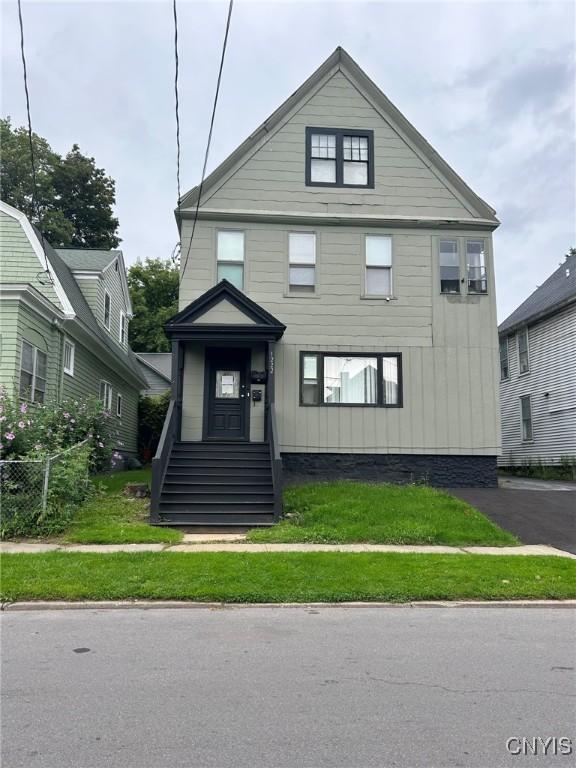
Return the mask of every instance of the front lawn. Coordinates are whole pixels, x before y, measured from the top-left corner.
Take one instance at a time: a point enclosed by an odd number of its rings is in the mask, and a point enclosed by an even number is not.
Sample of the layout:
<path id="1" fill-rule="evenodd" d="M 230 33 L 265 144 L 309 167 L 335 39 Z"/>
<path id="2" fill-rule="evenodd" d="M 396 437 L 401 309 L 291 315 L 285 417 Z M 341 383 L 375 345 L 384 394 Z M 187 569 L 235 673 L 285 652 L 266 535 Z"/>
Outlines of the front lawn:
<path id="1" fill-rule="evenodd" d="M 100 554 L 52 552 L 44 554 L 5 554 L 2 559 L 2 600 L 82 600 L 171 599 L 237 602 L 307 602 L 448 600 L 471 599 L 564 599 L 576 597 L 576 561 L 560 557 L 359 553 L 134 553 Z"/>
<path id="2" fill-rule="evenodd" d="M 287 517 L 271 528 L 251 530 L 249 540 L 256 542 L 279 542 L 344 543 L 362 542 L 384 544 L 463 545 L 513 545 L 519 543 L 513 535 L 501 529 L 478 511 L 465 502 L 446 493 L 426 486 L 412 485 L 372 484 L 348 481 L 289 486 L 284 493 L 284 511 Z"/>
<path id="3" fill-rule="evenodd" d="M 182 539 L 182 533 L 172 529 L 154 527 L 148 524 L 149 508 L 149 500 L 122 496 L 122 490 L 127 483 L 150 483 L 150 469 L 142 469 L 96 476 L 94 480 L 98 491 L 75 514 L 73 520 L 62 538 L 68 542 L 87 544 L 114 544 L 159 542 L 176 543 Z"/>

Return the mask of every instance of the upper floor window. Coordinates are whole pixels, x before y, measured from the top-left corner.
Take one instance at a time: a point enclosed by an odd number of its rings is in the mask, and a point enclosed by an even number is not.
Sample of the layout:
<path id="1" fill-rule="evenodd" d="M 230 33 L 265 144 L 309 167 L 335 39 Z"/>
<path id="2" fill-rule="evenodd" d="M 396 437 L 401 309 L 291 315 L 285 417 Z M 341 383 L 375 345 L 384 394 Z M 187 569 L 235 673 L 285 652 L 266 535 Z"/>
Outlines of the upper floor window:
<path id="1" fill-rule="evenodd" d="M 373 131 L 314 128 L 306 128 L 306 186 L 362 187 L 374 188 L 374 170 Z"/>
<path id="2" fill-rule="evenodd" d="M 376 235 L 366 235 L 365 242 L 365 295 L 370 296 L 392 296 L 392 236 Z"/>
<path id="3" fill-rule="evenodd" d="M 22 341 L 21 363 L 20 370 L 20 384 L 19 391 L 20 397 L 27 399 L 33 402 L 43 403 L 45 399 L 47 375 L 47 355 L 43 352 L 26 341 Z"/>
<path id="4" fill-rule="evenodd" d="M 487 293 L 487 281 L 485 259 L 485 248 L 483 239 L 474 240 L 468 239 L 466 243 L 467 271 L 468 281 L 468 293 Z"/>
<path id="5" fill-rule="evenodd" d="M 75 351 L 75 345 L 67 339 L 64 341 L 63 364 L 63 368 L 64 372 L 72 377 L 74 373 Z"/>
<path id="6" fill-rule="evenodd" d="M 303 232 L 291 232 L 289 235 L 289 290 L 292 292 L 314 292 L 316 281 L 316 237 L 315 233 Z"/>
<path id="7" fill-rule="evenodd" d="M 500 340 L 499 348 L 500 370 L 501 380 L 506 380 L 509 376 L 509 370 L 508 347 L 508 338 L 506 337 Z"/>
<path id="8" fill-rule="evenodd" d="M 104 298 L 104 325 L 109 331 L 111 327 L 111 299 L 110 295 L 106 290 Z"/>
<path id="9" fill-rule="evenodd" d="M 127 342 L 127 318 L 125 313 L 122 310 L 120 313 L 119 336 L 119 340 L 122 345 L 125 345 Z"/>
<path id="10" fill-rule="evenodd" d="M 528 329 L 525 328 L 518 332 L 517 337 L 518 353 L 519 371 L 521 374 L 529 371 L 529 359 L 528 336 Z"/>
<path id="11" fill-rule="evenodd" d="M 100 390 L 99 397 L 105 411 L 111 412 L 112 406 L 112 385 L 108 382 L 104 380 L 100 380 Z"/>
<path id="12" fill-rule="evenodd" d="M 458 245 L 458 240 L 454 239 L 448 240 L 441 240 L 439 249 L 440 257 L 440 284 L 442 293 L 460 293 L 460 261 Z"/>
<path id="13" fill-rule="evenodd" d="M 217 282 L 226 279 L 240 290 L 243 290 L 244 282 L 244 232 L 228 230 L 224 230 L 217 233 Z"/>
<path id="14" fill-rule="evenodd" d="M 530 395 L 520 396 L 522 441 L 531 441 L 533 436 L 531 408 L 531 400 Z"/>
<path id="15" fill-rule="evenodd" d="M 301 357 L 300 375 L 301 387 L 300 401 L 302 405 L 356 405 L 390 407 L 398 407 L 402 405 L 401 354 L 339 354 L 302 352 Z"/>

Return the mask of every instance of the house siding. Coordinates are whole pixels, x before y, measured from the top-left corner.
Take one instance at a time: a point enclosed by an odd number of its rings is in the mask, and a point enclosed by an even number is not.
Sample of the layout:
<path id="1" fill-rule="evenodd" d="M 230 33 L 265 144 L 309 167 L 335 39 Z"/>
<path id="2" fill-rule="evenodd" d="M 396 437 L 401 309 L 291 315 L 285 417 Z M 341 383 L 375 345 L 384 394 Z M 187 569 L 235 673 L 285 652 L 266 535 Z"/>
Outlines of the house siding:
<path id="1" fill-rule="evenodd" d="M 254 152 L 216 188 L 203 196 L 202 205 L 208 208 L 331 213 L 350 213 L 352 207 L 357 213 L 378 215 L 470 217 L 475 214 L 396 130 L 365 94 L 341 71 L 336 71 L 317 87 L 307 100 L 292 112 L 278 129 L 264 138 Z M 374 131 L 375 190 L 316 187 L 304 187 L 305 160 L 304 139 L 306 127 L 345 128 Z"/>
<path id="2" fill-rule="evenodd" d="M 141 394 L 145 396 L 155 396 L 164 394 L 171 387 L 170 382 L 167 382 L 166 379 L 158 374 L 149 367 L 140 362 L 139 363 L 140 369 L 142 376 L 146 379 L 147 385 L 146 389 L 141 390 Z"/>
<path id="3" fill-rule="evenodd" d="M 563 457 L 576 458 L 576 302 L 550 317 L 528 327 L 529 371 L 523 374 L 519 374 L 517 334 L 502 334 L 508 341 L 509 378 L 500 382 L 502 417 L 502 453 L 498 463 L 503 466 L 511 466 L 537 462 L 552 464 L 559 462 Z M 530 395 L 531 401 L 533 439 L 527 443 L 522 441 L 520 406 L 520 397 L 524 395 Z"/>
<path id="4" fill-rule="evenodd" d="M 440 294 L 435 230 L 413 230 L 366 227 L 297 227 L 298 231 L 317 232 L 317 294 L 305 296 L 287 296 L 288 232 L 294 229 L 283 225 L 252 223 L 234 227 L 222 222 L 197 222 L 193 251 L 181 283 L 180 298 L 181 310 L 216 283 L 216 232 L 227 227 L 245 231 L 245 293 L 288 327 L 276 348 L 276 411 L 282 452 L 326 453 L 496 455 L 501 450 L 498 402 L 498 356 L 493 269 L 490 235 L 486 234 L 489 283 L 488 295 L 454 297 Z M 304 350 L 333 352 L 402 353 L 404 400 L 403 408 L 305 407 L 299 406 L 299 352 Z M 393 239 L 393 300 L 363 298 L 365 234 L 390 234 Z M 184 374 L 183 439 L 201 439 L 203 372 L 203 357 L 187 350 Z M 184 222 L 184 243 L 190 235 L 190 222 Z M 478 236 L 462 229 L 450 236 Z"/>

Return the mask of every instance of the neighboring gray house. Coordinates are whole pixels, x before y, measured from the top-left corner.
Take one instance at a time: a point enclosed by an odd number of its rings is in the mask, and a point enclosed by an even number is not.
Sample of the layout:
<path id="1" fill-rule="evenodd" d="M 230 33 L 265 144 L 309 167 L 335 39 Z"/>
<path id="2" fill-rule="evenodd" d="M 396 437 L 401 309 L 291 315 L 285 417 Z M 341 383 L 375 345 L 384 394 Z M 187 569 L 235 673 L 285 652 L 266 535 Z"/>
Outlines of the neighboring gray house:
<path id="1" fill-rule="evenodd" d="M 182 243 L 180 311 L 164 328 L 172 343 L 172 401 L 153 468 L 152 521 L 159 524 L 271 524 L 281 512 L 281 476 L 366 478 L 401 481 L 425 480 L 434 485 L 495 485 L 500 441 L 498 346 L 491 232 L 499 225 L 494 210 L 470 189 L 346 53 L 340 48 L 204 181 L 193 242 L 190 246 L 199 192 L 198 186 L 182 197 L 177 213 Z"/>
<path id="2" fill-rule="evenodd" d="M 147 383 L 147 387 L 142 390 L 141 394 L 145 396 L 151 396 L 162 395 L 171 388 L 171 353 L 136 353 L 136 355 L 141 372 Z"/>
<path id="3" fill-rule="evenodd" d="M 530 463 L 555 464 L 565 457 L 576 461 L 576 254 L 571 254 L 546 281 L 499 326 L 501 382 L 500 386 L 502 421 L 502 454 L 498 462 L 503 466 L 516 466 Z"/>
<path id="4" fill-rule="evenodd" d="M 16 396 L 30 402 L 60 402 L 66 399 L 98 398 L 103 401 L 119 433 L 118 450 L 130 457 L 137 454 L 137 414 L 139 391 L 145 384 L 135 357 L 128 344 L 128 324 L 132 312 L 121 251 L 108 251 L 88 249 L 53 249 L 48 242 L 42 243 L 38 233 L 23 213 L 0 200 L 0 383 Z"/>

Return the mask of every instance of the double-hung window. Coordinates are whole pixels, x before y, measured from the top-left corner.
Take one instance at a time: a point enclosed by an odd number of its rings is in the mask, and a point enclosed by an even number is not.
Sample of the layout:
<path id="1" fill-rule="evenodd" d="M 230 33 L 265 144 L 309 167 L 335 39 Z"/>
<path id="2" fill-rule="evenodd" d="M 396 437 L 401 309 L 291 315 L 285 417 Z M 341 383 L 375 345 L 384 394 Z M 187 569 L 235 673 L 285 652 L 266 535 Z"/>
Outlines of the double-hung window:
<path id="1" fill-rule="evenodd" d="M 109 293 L 105 290 L 104 301 L 104 325 L 108 331 L 111 327 L 111 298 Z"/>
<path id="2" fill-rule="evenodd" d="M 521 421 L 522 439 L 524 441 L 531 441 L 533 436 L 531 408 L 531 400 L 530 395 L 520 396 Z"/>
<path id="3" fill-rule="evenodd" d="M 314 292 L 316 284 L 316 234 L 308 232 L 290 232 L 289 237 L 289 288 L 290 292 Z"/>
<path id="4" fill-rule="evenodd" d="M 520 374 L 529 372 L 529 358 L 528 335 L 528 329 L 525 328 L 520 331 L 517 334 L 518 357 L 519 369 Z"/>
<path id="5" fill-rule="evenodd" d="M 439 248 L 440 268 L 440 289 L 442 293 L 460 293 L 460 260 L 458 244 L 458 240 L 453 239 L 447 240 L 440 240 Z"/>
<path id="6" fill-rule="evenodd" d="M 99 397 L 105 411 L 111 412 L 112 408 L 112 385 L 108 382 L 104 380 L 100 380 L 100 390 Z"/>
<path id="7" fill-rule="evenodd" d="M 126 345 L 127 341 L 127 318 L 125 312 L 121 310 L 120 314 L 119 335 L 119 341 L 122 346 Z"/>
<path id="8" fill-rule="evenodd" d="M 47 375 L 47 355 L 43 352 L 26 341 L 22 341 L 19 395 L 23 398 L 35 402 L 43 403 L 45 399 Z"/>
<path id="9" fill-rule="evenodd" d="M 500 376 L 501 380 L 505 380 L 509 378 L 509 369 L 508 346 L 508 337 L 504 337 L 504 338 L 500 340 L 499 347 L 500 371 Z"/>
<path id="10" fill-rule="evenodd" d="M 392 296 L 392 236 L 376 235 L 366 235 L 365 242 L 365 296 Z"/>
<path id="11" fill-rule="evenodd" d="M 63 369 L 66 374 L 73 376 L 74 374 L 75 352 L 75 346 L 72 342 L 67 339 L 64 340 L 63 361 Z"/>
<path id="12" fill-rule="evenodd" d="M 306 186 L 363 187 L 374 188 L 374 170 L 373 131 L 366 131 L 351 129 L 306 128 Z"/>
<path id="13" fill-rule="evenodd" d="M 468 278 L 467 287 L 468 293 L 487 293 L 487 280 L 485 258 L 485 245 L 483 239 L 468 239 L 466 242 L 466 255 L 467 277 Z"/>
<path id="14" fill-rule="evenodd" d="M 222 230 L 217 233 L 217 283 L 225 279 L 242 291 L 244 287 L 244 252 L 245 248 L 244 237 L 244 232 L 228 230 Z"/>
<path id="15" fill-rule="evenodd" d="M 300 366 L 301 395 L 300 400 L 301 405 L 343 406 L 347 405 L 362 406 L 398 407 L 402 405 L 402 375 L 400 354 L 332 354 L 327 352 L 317 353 L 302 352 Z"/>

